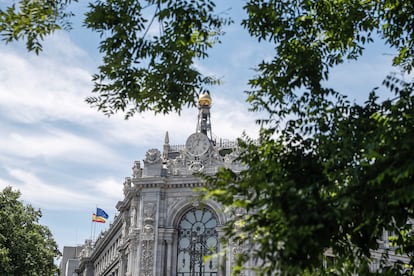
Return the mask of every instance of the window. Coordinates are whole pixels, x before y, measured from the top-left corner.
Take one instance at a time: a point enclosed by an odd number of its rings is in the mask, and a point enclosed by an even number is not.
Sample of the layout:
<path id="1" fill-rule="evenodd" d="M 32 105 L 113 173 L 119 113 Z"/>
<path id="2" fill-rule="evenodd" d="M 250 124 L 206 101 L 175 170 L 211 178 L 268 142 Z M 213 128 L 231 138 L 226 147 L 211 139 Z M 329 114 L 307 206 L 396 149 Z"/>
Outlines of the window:
<path id="1" fill-rule="evenodd" d="M 179 276 L 200 276 L 209 275 L 207 276 L 217 275 L 217 257 L 204 258 L 218 252 L 218 235 L 216 229 L 217 223 L 217 219 L 213 211 L 208 208 L 193 208 L 186 213 L 185 213 L 180 222 L 178 228 L 178 243 L 177 274 Z"/>

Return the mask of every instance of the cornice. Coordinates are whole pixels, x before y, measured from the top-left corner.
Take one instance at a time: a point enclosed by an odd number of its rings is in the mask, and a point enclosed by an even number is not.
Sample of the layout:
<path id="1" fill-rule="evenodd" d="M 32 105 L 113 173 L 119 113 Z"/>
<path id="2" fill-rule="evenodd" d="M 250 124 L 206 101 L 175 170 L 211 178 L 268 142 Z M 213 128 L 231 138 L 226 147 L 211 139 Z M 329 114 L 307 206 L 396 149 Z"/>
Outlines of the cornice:
<path id="1" fill-rule="evenodd" d="M 204 186 L 207 184 L 201 178 L 196 176 L 191 175 L 189 176 L 175 176 L 157 177 L 153 177 L 137 178 L 132 180 L 134 190 L 139 192 L 143 189 L 154 188 L 162 188 L 166 189 L 171 188 L 192 188 Z"/>

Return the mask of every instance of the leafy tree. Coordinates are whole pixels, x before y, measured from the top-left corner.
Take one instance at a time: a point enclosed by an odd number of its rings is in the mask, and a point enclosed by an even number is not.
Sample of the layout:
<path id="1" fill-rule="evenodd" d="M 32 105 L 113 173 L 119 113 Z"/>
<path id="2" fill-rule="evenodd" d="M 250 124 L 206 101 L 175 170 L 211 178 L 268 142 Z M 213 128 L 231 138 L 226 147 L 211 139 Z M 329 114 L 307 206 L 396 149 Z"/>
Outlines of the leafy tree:
<path id="1" fill-rule="evenodd" d="M 195 59 L 202 59 L 207 57 L 207 50 L 219 41 L 219 37 L 222 33 L 221 27 L 231 21 L 214 14 L 215 3 L 209 0 L 189 1 L 159 1 L 149 0 L 145 1 L 124 0 L 120 1 L 97 1 L 90 5 L 90 10 L 86 15 L 86 23 L 88 27 L 97 32 L 104 38 L 101 43 L 99 49 L 104 55 L 104 65 L 99 67 L 100 73 L 93 76 L 95 87 L 94 92 L 100 95 L 96 97 L 89 97 L 86 101 L 108 114 L 120 110 L 127 110 L 126 117 L 132 116 L 136 111 L 141 112 L 147 110 L 164 113 L 180 110 L 184 104 L 193 104 L 197 93 L 204 90 L 206 86 L 219 83 L 219 80 L 211 76 L 204 76 L 193 66 Z M 160 33 L 151 34 L 150 28 L 160 28 Z"/>
<path id="2" fill-rule="evenodd" d="M 364 104 L 350 103 L 347 97 L 326 84 L 332 68 L 345 61 L 357 59 L 364 54 L 365 46 L 375 40 L 384 41 L 395 53 L 392 64 L 404 73 L 411 73 L 414 63 L 414 6 L 411 1 L 397 0 L 320 0 L 250 0 L 245 3 L 246 18 L 241 23 L 248 33 L 260 43 L 264 42 L 274 44 L 275 54 L 272 60 L 264 60 L 256 66 L 257 75 L 248 82 L 251 88 L 246 95 L 253 111 L 264 111 L 268 116 L 258 121 L 262 126 L 259 141 L 254 141 L 247 137 L 240 141 L 243 150 L 239 159 L 249 167 L 239 174 L 223 169 L 214 177 L 207 177 L 211 185 L 207 191 L 211 197 L 235 210 L 234 217 L 229 222 L 226 232 L 231 241 L 248 246 L 248 250 L 240 255 L 238 271 L 248 258 L 259 258 L 261 262 L 257 273 L 270 274 L 278 270 L 282 274 L 368 274 L 372 250 L 378 249 L 378 242 L 384 230 L 395 233 L 391 240 L 398 253 L 407 254 L 411 259 L 411 270 L 414 263 L 413 255 L 414 243 L 409 221 L 413 216 L 414 205 L 413 168 L 413 82 L 403 82 L 390 74 L 383 83 L 395 95 L 386 100 L 380 100 L 373 89 Z M 180 110 L 185 104 L 194 104 L 194 96 L 211 84 L 220 83 L 214 77 L 202 75 L 193 65 L 195 60 L 207 58 L 207 50 L 220 41 L 224 26 L 232 21 L 215 13 L 214 1 L 157 0 L 147 1 L 120 0 L 98 1 L 91 3 L 85 21 L 87 26 L 101 34 L 102 40 L 99 50 L 104 53 L 103 64 L 94 78 L 96 95 L 86 100 L 108 115 L 118 111 L 126 111 L 126 117 L 145 110 L 163 113 Z M 383 253 L 381 265 L 382 273 L 404 273 L 403 267 L 397 263 L 391 266 L 387 262 L 387 252 Z M 336 256 L 333 266 L 325 266 L 324 252 L 329 248 Z M 155 26 L 161 30 L 156 36 L 149 30 Z M 0 22 L 13 21 L 1 15 Z"/>
<path id="3" fill-rule="evenodd" d="M 11 187 L 6 187 L 0 194 L 0 275 L 37 275 L 41 276 L 50 275 L 55 275 L 57 268 L 54 263 L 54 258 L 60 254 L 51 233 L 47 227 L 39 224 L 39 220 L 41 216 L 40 210 L 36 210 L 30 205 L 24 205 L 19 199 L 21 193 L 13 191 Z"/>
<path id="4" fill-rule="evenodd" d="M 182 1 L 148 0 L 144 1 L 126 0 L 105 1 L 97 0 L 89 3 L 89 10 L 86 14 L 85 25 L 92 30 L 100 34 L 102 39 L 98 50 L 103 53 L 103 64 L 99 68 L 100 72 L 92 76 L 96 86 L 93 91 L 99 95 L 87 98 L 87 102 L 109 115 L 117 111 L 125 111 L 127 118 L 138 112 L 149 110 L 159 113 L 178 111 L 185 105 L 194 105 L 197 94 L 208 86 L 220 83 L 214 76 L 205 76 L 193 65 L 195 60 L 208 57 L 207 50 L 220 41 L 223 26 L 233 22 L 229 19 L 214 13 L 215 5 L 212 0 Z M 6 42 L 21 39 L 27 39 L 27 49 L 38 52 L 42 49 L 40 42 L 44 36 L 64 27 L 70 27 L 70 17 L 74 13 L 66 11 L 71 0 L 40 1 L 30 0 L 19 0 L 19 7 L 12 5 L 4 11 L 0 11 L 0 31 Z M 153 31 L 159 29 L 158 33 Z"/>
<path id="5" fill-rule="evenodd" d="M 70 12 L 65 11 L 72 0 L 20 0 L 17 5 L 14 3 L 4 9 L 0 9 L 0 33 L 2 36 L 4 41 L 9 42 L 20 40 L 26 40 L 26 46 L 29 51 L 34 51 L 38 53 L 42 50 L 42 46 L 41 42 L 47 34 L 48 36 L 55 31 L 63 28 L 66 29 L 70 29 L 71 25 L 69 19 L 73 14 Z M 77 0 L 72 1 L 77 3 Z"/>

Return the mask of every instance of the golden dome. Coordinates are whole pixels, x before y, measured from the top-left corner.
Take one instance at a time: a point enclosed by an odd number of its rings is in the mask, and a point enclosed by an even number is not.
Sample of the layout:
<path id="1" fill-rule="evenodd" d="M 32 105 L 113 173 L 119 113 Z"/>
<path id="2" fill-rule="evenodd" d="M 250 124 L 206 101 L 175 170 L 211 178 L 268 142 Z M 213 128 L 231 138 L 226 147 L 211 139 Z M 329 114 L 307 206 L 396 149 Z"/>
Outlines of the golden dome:
<path id="1" fill-rule="evenodd" d="M 199 97 L 198 102 L 200 106 L 211 106 L 212 100 L 209 93 L 201 93 Z"/>

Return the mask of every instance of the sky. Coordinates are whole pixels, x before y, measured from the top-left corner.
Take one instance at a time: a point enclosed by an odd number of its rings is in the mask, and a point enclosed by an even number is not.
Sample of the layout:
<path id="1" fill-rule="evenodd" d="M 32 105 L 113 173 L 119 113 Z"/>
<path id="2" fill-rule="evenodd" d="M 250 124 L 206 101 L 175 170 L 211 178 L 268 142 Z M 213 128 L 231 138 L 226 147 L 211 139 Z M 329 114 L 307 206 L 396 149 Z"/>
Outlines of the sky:
<path id="1" fill-rule="evenodd" d="M 0 44 L 0 190 L 9 185 L 22 193 L 21 200 L 42 210 L 43 216 L 40 222 L 49 227 L 61 250 L 64 246 L 78 245 L 107 228 L 117 212 L 115 206 L 117 202 L 123 199 L 122 186 L 125 177 L 131 176 L 134 160 L 143 160 L 148 149 L 155 148 L 162 149 L 165 134 L 168 130 L 171 144 L 184 144 L 187 137 L 196 130 L 197 108 L 185 109 L 181 114 L 157 115 L 148 112 L 136 115 L 128 120 L 124 120 L 123 113 L 108 117 L 92 108 L 85 102 L 85 98 L 91 95 L 93 84 L 90 77 L 96 72 L 101 60 L 97 48 L 99 41 L 97 36 L 84 28 L 76 21 L 72 32 L 60 31 L 47 38 L 44 43 L 44 51 L 39 55 L 28 53 L 21 43 Z M 256 114 L 248 112 L 244 91 L 248 89 L 247 80 L 255 74 L 252 69 L 259 61 L 273 56 L 273 49 L 267 45 L 258 46 L 255 40 L 249 37 L 239 24 L 242 16 L 240 1 L 228 1 L 228 7 L 220 7 L 235 19 L 235 24 L 226 28 L 223 42 L 210 52 L 210 59 L 195 64 L 206 74 L 213 74 L 222 78 L 224 84 L 211 90 L 213 105 L 211 110 L 212 130 L 217 137 L 234 140 L 244 132 L 253 137 L 257 136 Z M 382 44 L 378 43 L 369 47 L 364 57 L 357 62 L 348 62 L 333 70 L 329 82 L 338 90 L 349 95 L 351 100 L 362 101 L 373 87 L 379 86 L 387 74 L 395 69 L 391 68 L 391 51 Z M 105 210 L 110 216 L 108 223 L 96 225 L 96 229 L 92 228 L 91 215 L 97 206 Z M 82 10 L 81 3 L 73 9 Z"/>

